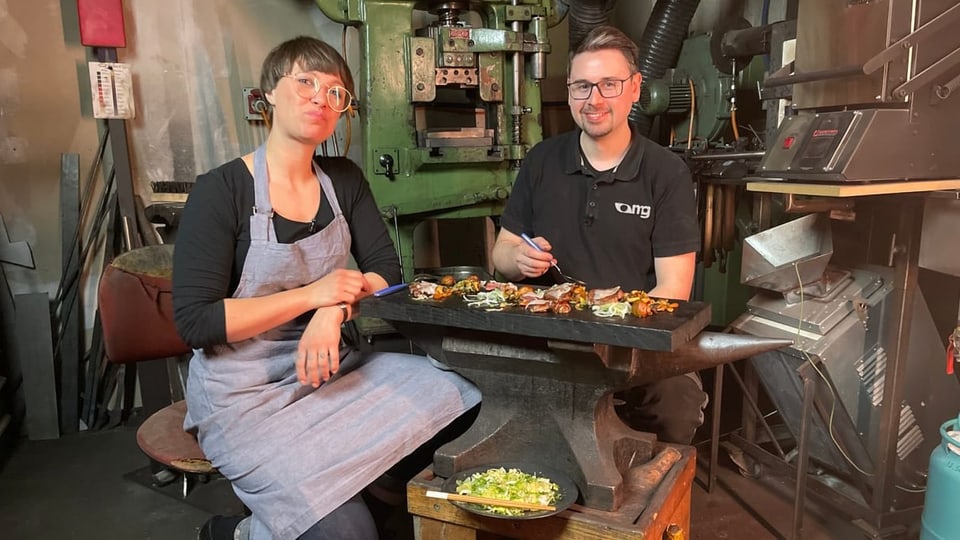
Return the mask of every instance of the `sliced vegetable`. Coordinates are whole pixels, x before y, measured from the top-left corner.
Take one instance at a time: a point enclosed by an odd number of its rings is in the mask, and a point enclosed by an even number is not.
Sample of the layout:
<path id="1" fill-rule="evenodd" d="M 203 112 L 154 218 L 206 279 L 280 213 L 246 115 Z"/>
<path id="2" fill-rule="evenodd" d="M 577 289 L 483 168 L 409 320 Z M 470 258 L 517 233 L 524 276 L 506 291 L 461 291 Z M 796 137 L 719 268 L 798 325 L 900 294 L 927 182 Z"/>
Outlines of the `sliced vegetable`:
<path id="1" fill-rule="evenodd" d="M 545 505 L 553 505 L 559 498 L 559 486 L 548 479 L 524 472 L 515 468 L 507 469 L 500 467 L 477 473 L 457 482 L 456 490 L 458 494 L 493 498 L 518 502 L 522 502 Z M 484 510 L 506 516 L 517 516 L 521 515 L 526 511 L 521 509 L 487 505 L 482 505 Z"/>

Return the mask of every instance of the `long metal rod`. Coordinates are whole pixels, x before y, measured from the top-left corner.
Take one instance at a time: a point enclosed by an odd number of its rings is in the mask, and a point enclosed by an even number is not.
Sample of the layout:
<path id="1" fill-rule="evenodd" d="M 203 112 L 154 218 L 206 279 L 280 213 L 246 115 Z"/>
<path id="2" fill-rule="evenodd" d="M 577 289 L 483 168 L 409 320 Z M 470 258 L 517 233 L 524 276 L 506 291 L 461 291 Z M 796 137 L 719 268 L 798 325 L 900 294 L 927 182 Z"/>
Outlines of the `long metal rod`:
<path id="1" fill-rule="evenodd" d="M 125 120 L 112 118 L 107 120 L 109 128 L 113 165 L 116 176 L 116 185 L 119 207 L 122 218 L 122 227 L 127 250 L 141 247 L 142 243 L 136 228 L 134 200 L 135 192 L 130 162 Z M 117 62 L 117 51 L 113 48 L 96 48 L 98 60 L 102 62 Z"/>
<path id="2" fill-rule="evenodd" d="M 794 508 L 792 538 L 796 540 L 801 540 L 803 536 L 803 520 L 805 509 L 809 445 L 811 418 L 815 389 L 815 379 L 802 374 L 803 380 L 803 398 L 802 403 L 800 437 L 798 446 Z"/>
<path id="3" fill-rule="evenodd" d="M 393 217 L 396 240 L 399 266 L 401 273 L 401 278 L 405 280 L 406 276 L 404 272 L 403 255 L 399 224 L 398 223 L 398 215 L 399 211 L 397 207 L 393 205 L 392 210 L 392 217 Z"/>
<path id="4" fill-rule="evenodd" d="M 935 92 L 938 98 L 942 100 L 949 98 L 952 93 L 958 88 L 960 88 L 960 75 L 945 83 L 935 87 Z"/>
<path id="5" fill-rule="evenodd" d="M 697 161 L 728 160 L 729 159 L 738 159 L 761 158 L 766 155 L 766 152 L 760 151 L 754 152 L 742 152 L 720 153 L 716 153 L 693 155 L 690 159 Z"/>
<path id="6" fill-rule="evenodd" d="M 851 77 L 856 76 L 864 75 L 862 66 L 856 65 L 850 65 L 834 68 L 802 73 L 796 73 L 791 75 L 780 77 L 772 77 L 764 80 L 762 84 L 764 88 L 768 88 L 780 86 L 785 86 L 797 83 L 810 82 Z"/>
<path id="7" fill-rule="evenodd" d="M 902 98 L 919 88 L 931 83 L 934 79 L 951 70 L 960 62 L 960 48 L 953 51 L 924 70 L 893 90 L 892 95 L 897 98 Z"/>
<path id="8" fill-rule="evenodd" d="M 922 507 L 915 507 L 904 510 L 888 512 L 879 517 L 873 513 L 871 509 L 859 500 L 855 500 L 849 496 L 847 492 L 837 490 L 819 481 L 809 481 L 807 491 L 810 496 L 828 508 L 839 513 L 852 521 L 868 522 L 872 523 L 882 519 L 887 527 L 894 524 L 899 525 L 912 525 L 919 522 Z M 736 433 L 731 433 L 730 438 L 731 442 L 761 464 L 770 477 L 776 474 L 778 482 L 786 477 L 795 475 L 796 467 L 772 455 L 766 450 L 755 443 L 749 441 Z M 723 485 L 723 479 L 718 482 Z"/>
<path id="9" fill-rule="evenodd" d="M 707 483 L 707 491 L 712 494 L 716 479 L 716 473 L 718 465 L 720 428 L 720 422 L 722 394 L 722 385 L 724 368 L 724 364 L 718 364 L 715 369 L 714 389 L 711 430 L 710 458 Z"/>
<path id="10" fill-rule="evenodd" d="M 520 145 L 522 141 L 522 115 L 523 99 L 522 95 L 524 70 L 523 67 L 523 57 L 522 52 L 518 51 L 513 53 L 512 71 L 513 73 L 513 87 L 514 101 L 512 113 L 513 123 L 513 138 L 512 143 L 515 145 Z M 521 41 L 522 26 L 518 20 L 511 23 L 511 29 Z M 519 4 L 518 0 L 512 0 L 511 5 L 516 6 Z"/>
<path id="11" fill-rule="evenodd" d="M 897 459 L 896 449 L 898 440 L 902 397 L 909 351 L 913 302 L 918 283 L 918 266 L 922 212 L 922 199 L 901 198 L 897 200 L 896 211 L 898 215 L 897 240 L 902 243 L 896 250 L 894 257 L 894 274 L 890 316 L 896 318 L 887 326 L 895 330 L 888 333 L 885 348 L 888 354 L 883 391 L 883 401 L 880 408 L 880 420 L 875 477 L 872 507 L 879 515 L 891 507 L 891 493 L 894 488 Z"/>
<path id="12" fill-rule="evenodd" d="M 960 4 L 956 4 L 908 35 L 894 43 L 864 63 L 862 71 L 866 74 L 870 74 L 877 70 L 921 41 L 944 29 L 951 27 L 951 23 L 960 18 Z"/>
<path id="13" fill-rule="evenodd" d="M 786 454 L 780 445 L 772 429 L 764 416 L 755 399 L 748 391 L 745 383 L 737 371 L 731 366 L 731 373 L 741 390 L 745 399 L 759 422 L 764 429 L 781 458 L 785 458 Z"/>

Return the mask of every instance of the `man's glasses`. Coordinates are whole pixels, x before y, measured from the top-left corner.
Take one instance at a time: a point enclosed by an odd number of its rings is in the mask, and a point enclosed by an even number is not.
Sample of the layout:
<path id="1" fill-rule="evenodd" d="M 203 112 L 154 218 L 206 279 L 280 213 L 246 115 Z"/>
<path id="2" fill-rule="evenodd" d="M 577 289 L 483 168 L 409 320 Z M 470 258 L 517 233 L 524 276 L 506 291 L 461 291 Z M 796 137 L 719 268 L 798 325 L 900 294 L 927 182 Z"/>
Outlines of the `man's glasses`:
<path id="1" fill-rule="evenodd" d="M 301 97 L 305 99 L 312 99 L 324 89 L 326 89 L 326 97 L 327 105 L 334 111 L 339 113 L 348 110 L 352 101 L 352 95 L 347 89 L 339 85 L 333 86 L 322 85 L 318 79 L 314 76 L 309 74 L 296 74 L 294 75 L 284 75 L 283 77 L 292 79 L 295 84 L 296 93 Z"/>
<path id="2" fill-rule="evenodd" d="M 594 86 L 603 98 L 612 98 L 620 96 L 623 92 L 623 84 L 634 76 L 632 74 L 624 79 L 604 79 L 596 83 L 579 80 L 567 84 L 568 91 L 571 98 L 578 100 L 585 100 L 591 97 Z"/>

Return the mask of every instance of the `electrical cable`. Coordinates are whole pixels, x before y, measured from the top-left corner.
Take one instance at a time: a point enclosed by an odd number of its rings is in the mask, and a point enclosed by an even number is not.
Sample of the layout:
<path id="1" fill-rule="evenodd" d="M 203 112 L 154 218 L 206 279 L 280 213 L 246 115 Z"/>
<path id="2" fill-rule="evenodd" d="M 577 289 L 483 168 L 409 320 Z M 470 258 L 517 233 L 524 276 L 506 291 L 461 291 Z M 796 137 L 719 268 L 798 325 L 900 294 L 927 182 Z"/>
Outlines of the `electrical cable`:
<path id="1" fill-rule="evenodd" d="M 804 290 L 798 264 L 795 262 L 793 265 L 795 269 L 799 285 L 799 293 L 800 301 L 796 343 L 798 349 L 803 355 L 806 360 L 822 379 L 830 393 L 831 399 L 831 407 L 828 422 L 828 433 L 830 437 L 837 449 L 846 461 L 856 470 L 866 476 L 871 477 L 874 475 L 864 470 L 854 462 L 840 445 L 834 434 L 833 423 L 836 407 L 836 395 L 832 385 L 813 360 L 805 350 L 800 348 L 804 305 L 805 301 L 804 294 Z"/>
<path id="2" fill-rule="evenodd" d="M 750 123 L 746 125 L 742 125 L 739 127 L 747 129 L 752 132 L 757 141 L 761 148 L 765 147 L 763 139 L 759 135 L 755 129 L 754 129 Z"/>
<path id="3" fill-rule="evenodd" d="M 799 347 L 800 343 L 803 317 L 804 297 L 803 285 L 799 271 L 798 263 L 793 264 L 798 278 L 800 303 L 799 312 L 799 319 L 797 331 L 797 349 L 802 353 L 806 360 L 821 378 L 826 385 L 831 397 L 831 407 L 828 422 L 828 433 L 832 441 L 839 452 L 843 457 L 852 467 L 863 475 L 872 479 L 875 475 L 864 470 L 855 463 L 841 446 L 834 434 L 833 424 L 836 407 L 837 396 L 832 385 L 807 352 Z M 919 489 L 910 488 L 893 483 L 896 488 L 909 493 L 923 493 L 927 490 L 925 488 Z"/>
<path id="4" fill-rule="evenodd" d="M 347 121 L 346 126 L 345 147 L 343 156 L 347 156 L 351 145 L 352 137 L 352 118 L 356 114 L 352 104 L 351 104 L 347 111 Z"/>
<path id="5" fill-rule="evenodd" d="M 272 125 L 270 116 L 267 107 L 259 108 L 259 113 L 260 113 L 268 129 L 271 129 Z"/>
<path id="6" fill-rule="evenodd" d="M 690 114 L 688 130 L 687 149 L 692 148 L 693 128 L 695 119 L 696 105 L 696 94 L 695 87 L 692 80 L 688 78 L 688 84 L 690 92 L 690 97 L 691 101 L 690 108 Z"/>
<path id="7" fill-rule="evenodd" d="M 731 113 L 730 111 L 731 117 L 730 121 L 733 129 L 734 142 L 737 142 L 740 138 L 736 116 L 736 112 L 737 110 L 735 104 L 731 108 Z"/>
<path id="8" fill-rule="evenodd" d="M 351 102 L 345 112 L 346 122 L 346 131 L 344 139 L 344 150 L 341 156 L 345 157 L 348 155 L 352 140 L 352 119 L 356 114 L 353 97 L 351 96 Z M 347 25 L 343 25 L 341 37 L 341 54 L 345 62 L 347 57 L 346 52 L 346 45 Z M 335 140 L 335 147 L 339 146 Z"/>

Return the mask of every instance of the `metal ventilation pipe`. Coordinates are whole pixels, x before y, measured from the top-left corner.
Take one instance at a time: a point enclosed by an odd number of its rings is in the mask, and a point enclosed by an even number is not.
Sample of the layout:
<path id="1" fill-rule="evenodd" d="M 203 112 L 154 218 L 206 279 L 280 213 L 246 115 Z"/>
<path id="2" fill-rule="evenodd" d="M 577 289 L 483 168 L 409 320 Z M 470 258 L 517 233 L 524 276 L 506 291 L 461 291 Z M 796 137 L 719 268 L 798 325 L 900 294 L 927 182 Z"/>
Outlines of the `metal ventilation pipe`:
<path id="1" fill-rule="evenodd" d="M 669 67 L 673 67 L 687 33 L 691 20 L 699 5 L 699 0 L 658 0 L 653 9 L 649 20 L 643 32 L 639 46 L 638 68 L 646 82 L 661 78 Z M 652 122 L 652 118 L 644 114 L 637 103 L 633 107 L 629 116 L 630 121 L 644 136 L 649 133 Z M 571 19 L 571 46 L 572 48 L 573 23 Z M 573 13 L 573 6 L 571 6 L 571 17 Z"/>

